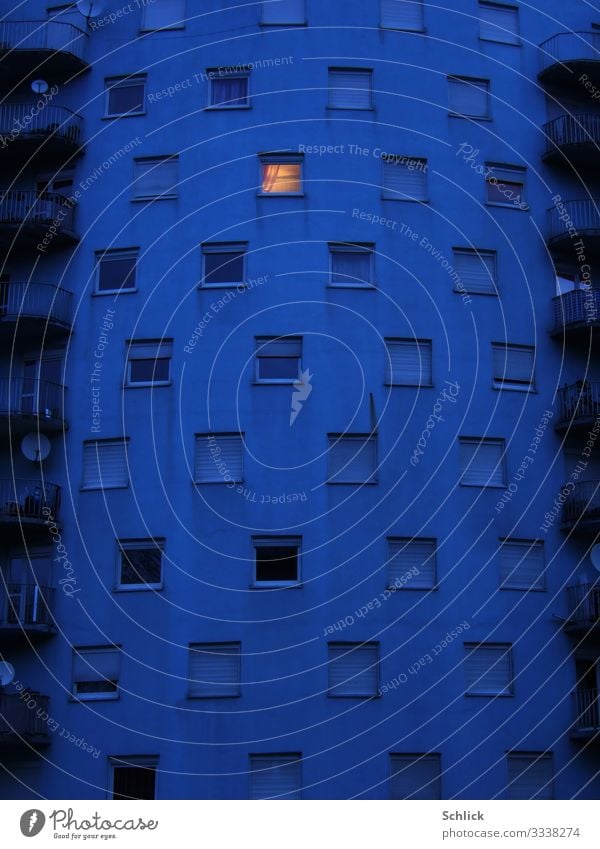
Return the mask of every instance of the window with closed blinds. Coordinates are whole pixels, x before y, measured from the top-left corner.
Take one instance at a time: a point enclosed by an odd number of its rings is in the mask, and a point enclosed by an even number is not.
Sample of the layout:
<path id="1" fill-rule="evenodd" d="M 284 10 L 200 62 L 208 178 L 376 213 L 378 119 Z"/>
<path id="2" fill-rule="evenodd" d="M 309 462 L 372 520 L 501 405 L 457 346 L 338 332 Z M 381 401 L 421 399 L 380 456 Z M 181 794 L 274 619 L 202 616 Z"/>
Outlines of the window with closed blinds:
<path id="1" fill-rule="evenodd" d="M 499 553 L 500 581 L 501 587 L 507 589 L 544 591 L 545 587 L 545 569 L 544 546 L 543 541 L 506 539 L 501 542 Z"/>
<path id="2" fill-rule="evenodd" d="M 83 462 L 83 474 L 82 489 L 104 489 L 125 487 L 129 485 L 129 477 L 127 457 L 127 439 L 112 439 L 106 440 L 88 441 L 84 443 Z"/>
<path id="3" fill-rule="evenodd" d="M 504 440 L 483 438 L 459 438 L 459 461 L 461 478 L 460 483 L 467 486 L 484 487 L 505 486 L 504 453 L 505 446 Z"/>
<path id="4" fill-rule="evenodd" d="M 432 386 L 432 344 L 430 340 L 399 339 L 386 339 L 386 383 L 390 385 L 419 386 Z"/>
<path id="5" fill-rule="evenodd" d="M 346 642 L 342 643 L 330 643 L 328 647 L 329 656 L 328 663 L 328 685 L 329 695 L 335 697 L 355 697 L 359 698 L 376 696 L 378 692 L 379 680 L 379 643 L 375 642 L 361 644 Z"/>
<path id="6" fill-rule="evenodd" d="M 493 367 L 493 382 L 494 388 L 527 391 L 534 390 L 534 374 L 535 348 L 531 346 L 524 346 L 501 343 L 492 343 Z"/>
<path id="7" fill-rule="evenodd" d="M 381 27 L 383 28 L 414 31 L 421 31 L 424 26 L 422 0 L 381 0 Z"/>
<path id="8" fill-rule="evenodd" d="M 304 24 L 306 20 L 305 0 L 263 0 L 262 7 L 262 24 Z"/>
<path id="9" fill-rule="evenodd" d="M 180 29 L 185 27 L 185 0 L 150 0 L 146 0 L 143 6 L 143 22 L 142 29 L 147 30 L 176 29 Z"/>
<path id="10" fill-rule="evenodd" d="M 134 181 L 133 186 L 135 199 L 147 199 L 170 198 L 177 196 L 178 170 L 178 157 L 165 157 L 136 159 L 134 165 Z"/>
<path id="11" fill-rule="evenodd" d="M 189 686 L 189 696 L 196 698 L 231 698 L 240 696 L 241 643 L 209 643 L 207 644 L 191 644 L 189 648 L 190 681 Z"/>
<path id="12" fill-rule="evenodd" d="M 329 243 L 331 263 L 331 285 L 345 287 L 373 287 L 374 245 L 366 243 L 362 244 L 356 243 Z"/>
<path id="13" fill-rule="evenodd" d="M 464 291 L 471 294 L 482 294 L 497 295 L 497 259 L 496 252 L 462 248 L 453 248 L 454 268 L 460 279 L 460 283 L 457 287 L 457 291 Z"/>
<path id="14" fill-rule="evenodd" d="M 340 68 L 329 68 L 329 107 L 343 109 L 370 109 L 372 105 L 372 71 L 364 69 Z"/>
<path id="15" fill-rule="evenodd" d="M 452 76 L 448 78 L 449 100 L 449 109 L 452 114 L 461 117 L 490 118 L 489 89 L 489 80 Z"/>
<path id="16" fill-rule="evenodd" d="M 194 482 L 199 483 L 241 483 L 243 479 L 243 469 L 244 451 L 243 434 L 229 433 L 220 433 L 216 434 L 196 434 L 194 469 Z"/>
<path id="17" fill-rule="evenodd" d="M 513 800 L 550 800 L 554 798 L 553 779 L 553 758 L 552 753 L 542 752 L 512 752 L 507 755 L 507 781 L 506 798 Z"/>
<path id="18" fill-rule="evenodd" d="M 466 692 L 470 695 L 513 695 L 512 646 L 507 644 L 483 643 L 481 644 L 465 644 L 466 654 L 465 664 L 466 680 Z"/>
<path id="19" fill-rule="evenodd" d="M 430 589 L 436 586 L 437 581 L 436 570 L 436 540 L 425 538 L 388 538 L 388 588 L 393 589 Z"/>
<path id="20" fill-rule="evenodd" d="M 383 169 L 383 198 L 390 199 L 413 201 L 426 201 L 428 197 L 427 177 L 426 172 L 427 167 L 426 160 L 403 156 L 389 155 L 382 159 Z"/>
<path id="21" fill-rule="evenodd" d="M 486 162 L 486 176 L 485 180 L 486 194 L 486 201 L 490 203 L 513 207 L 520 209 L 527 208 L 525 197 L 525 182 L 526 170 L 522 167 L 506 165 L 499 165 L 494 163 Z"/>
<path id="22" fill-rule="evenodd" d="M 390 754 L 390 799 L 432 800 L 441 799 L 441 759 L 438 753 L 424 754 Z"/>
<path id="23" fill-rule="evenodd" d="M 249 785 L 249 798 L 253 800 L 276 799 L 301 799 L 301 753 L 283 753 L 278 754 L 250 755 Z"/>
<path id="24" fill-rule="evenodd" d="M 520 45 L 518 14 L 518 7 L 493 3 L 480 2 L 479 6 L 480 28 L 480 38 L 487 40 L 513 45 Z"/>
<path id="25" fill-rule="evenodd" d="M 349 483 L 353 484 L 368 483 L 376 483 L 377 459 L 377 441 L 375 435 L 341 435 L 331 434 L 328 436 L 329 442 L 329 468 L 328 479 L 330 483 Z"/>
<path id="26" fill-rule="evenodd" d="M 109 699 L 118 697 L 118 683 L 120 678 L 121 660 L 121 650 L 115 646 L 100 646 L 96 647 L 82 647 L 73 649 L 73 694 L 80 699 Z"/>

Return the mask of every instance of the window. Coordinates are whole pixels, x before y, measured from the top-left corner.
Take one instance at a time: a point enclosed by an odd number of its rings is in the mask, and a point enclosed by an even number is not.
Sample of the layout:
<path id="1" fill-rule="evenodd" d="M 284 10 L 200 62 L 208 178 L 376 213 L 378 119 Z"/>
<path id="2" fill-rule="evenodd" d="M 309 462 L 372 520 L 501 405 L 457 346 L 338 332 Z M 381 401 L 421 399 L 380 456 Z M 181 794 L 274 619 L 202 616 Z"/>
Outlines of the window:
<path id="1" fill-rule="evenodd" d="M 154 158 L 142 158 L 134 160 L 134 200 L 165 199 L 177 197 L 178 167 L 178 156 L 166 156 Z"/>
<path id="2" fill-rule="evenodd" d="M 490 204 L 506 206 L 519 209 L 528 209 L 525 199 L 525 169 L 518 167 L 499 165 L 492 163 L 486 163 L 487 173 L 485 182 L 486 186 L 486 202 Z"/>
<path id="3" fill-rule="evenodd" d="M 388 589 L 408 589 L 413 590 L 432 589 L 437 585 L 436 554 L 436 540 L 424 538 L 388 538 Z"/>
<path id="4" fill-rule="evenodd" d="M 534 378 L 535 347 L 531 346 L 524 346 L 502 343 L 492 343 L 493 367 L 493 386 L 497 389 L 524 391 L 531 391 L 535 389 Z"/>
<path id="5" fill-rule="evenodd" d="M 195 438 L 194 483 L 243 483 L 244 439 L 243 434 L 235 433 L 217 433 L 215 434 L 198 434 Z"/>
<path id="6" fill-rule="evenodd" d="M 381 0 L 381 27 L 383 28 L 412 31 L 422 31 L 424 27 L 423 16 L 423 9 L 422 0 Z"/>
<path id="7" fill-rule="evenodd" d="M 373 284 L 373 262 L 374 256 L 373 245 L 369 243 L 360 244 L 356 242 L 329 242 L 329 253 L 331 261 L 331 285 L 345 287 L 349 286 L 361 288 L 371 288 Z"/>
<path id="8" fill-rule="evenodd" d="M 391 772 L 390 779 L 390 798 L 398 800 L 438 800 L 442 798 L 441 791 L 441 759 L 439 754 L 424 754 L 390 754 L 390 761 Z"/>
<path id="9" fill-rule="evenodd" d="M 300 563 L 301 537 L 253 537 L 253 543 L 255 555 L 254 586 L 282 586 L 300 583 Z"/>
<path id="10" fill-rule="evenodd" d="M 499 552 L 500 584 L 503 589 L 528 590 L 545 591 L 545 562 L 543 541 L 506 539 L 501 541 Z"/>
<path id="11" fill-rule="evenodd" d="M 466 691 L 468 695 L 488 696 L 499 695 L 508 696 L 513 694 L 512 648 L 511 644 L 482 643 L 480 644 L 465 644 L 466 656 L 465 662 L 466 678 Z"/>
<path id="12" fill-rule="evenodd" d="M 550 800 L 554 798 L 553 783 L 553 758 L 552 753 L 536 752 L 510 752 L 507 756 L 507 798 L 513 800 Z"/>
<path id="13" fill-rule="evenodd" d="M 118 698 L 121 661 L 121 650 L 115 645 L 104 646 L 73 648 L 73 695 L 80 700 L 105 700 Z"/>
<path id="14" fill-rule="evenodd" d="M 245 280 L 245 265 L 247 250 L 247 243 L 237 242 L 229 243 L 206 243 L 202 245 L 203 267 L 203 286 L 227 287 L 243 285 Z"/>
<path id="15" fill-rule="evenodd" d="M 216 69 L 208 69 L 210 99 L 209 106 L 213 108 L 233 109 L 238 108 L 245 108 L 249 106 L 249 87 L 250 71 L 233 71 L 226 68 L 218 68 Z"/>
<path id="16" fill-rule="evenodd" d="M 388 154 L 382 157 L 383 169 L 383 198 L 408 201 L 424 201 L 428 200 L 427 175 L 427 160 L 421 158 L 417 159 L 401 155 Z"/>
<path id="17" fill-rule="evenodd" d="M 129 486 L 129 471 L 127 461 L 127 439 L 100 439 L 83 442 L 83 478 L 82 489 L 115 489 L 120 487 Z"/>
<path id="18" fill-rule="evenodd" d="M 106 116 L 143 115 L 145 110 L 146 76 L 134 76 L 105 79 L 105 89 L 106 93 L 105 110 Z"/>
<path id="19" fill-rule="evenodd" d="M 296 24 L 301 25 L 306 23 L 305 0 L 263 0 L 262 7 L 262 24 L 279 25 Z"/>
<path id="20" fill-rule="evenodd" d="M 340 434 L 329 434 L 329 462 L 328 483 L 360 484 L 365 483 L 376 483 L 377 461 L 377 439 L 375 434 L 356 434 L 352 435 Z"/>
<path id="21" fill-rule="evenodd" d="M 329 67 L 329 107 L 339 109 L 351 109 L 368 110 L 372 108 L 372 70 L 368 69 Z"/>
<path id="22" fill-rule="evenodd" d="M 163 554 L 165 542 L 163 539 L 140 539 L 138 540 L 118 540 L 117 545 L 118 552 L 117 565 L 117 588 L 137 590 L 156 589 L 162 588 L 162 572 Z"/>
<path id="23" fill-rule="evenodd" d="M 283 153 L 278 153 L 260 155 L 261 176 L 260 181 L 260 193 L 264 195 L 301 195 L 303 190 L 302 182 L 303 156 Z"/>
<path id="24" fill-rule="evenodd" d="M 253 800 L 276 799 L 301 799 L 301 753 L 283 754 L 263 754 L 250 756 L 249 789 L 249 798 Z"/>
<path id="25" fill-rule="evenodd" d="M 461 485 L 481 487 L 500 487 L 505 486 L 504 453 L 505 449 L 504 440 L 483 438 L 459 438 Z"/>
<path id="26" fill-rule="evenodd" d="M 149 386 L 168 385 L 170 381 L 170 366 L 172 351 L 172 340 L 167 338 L 162 340 L 129 340 L 126 382 L 127 387 L 138 386 Z"/>
<path id="27" fill-rule="evenodd" d="M 158 756 L 115 756 L 109 758 L 112 774 L 112 799 L 123 800 L 155 800 L 156 770 L 158 763 Z"/>
<path id="28" fill-rule="evenodd" d="M 514 6 L 502 5 L 494 3 L 479 2 L 480 28 L 480 39 L 515 45 L 520 45 L 518 17 L 518 8 Z"/>
<path id="29" fill-rule="evenodd" d="M 482 118 L 490 118 L 489 80 L 452 76 L 448 78 L 449 98 L 449 110 L 451 114 L 459 117 Z"/>
<path id="30" fill-rule="evenodd" d="M 50 607 L 53 593 L 52 582 L 54 552 L 48 550 L 31 548 L 27 551 L 11 552 L 7 562 L 0 565 L 0 621 L 3 625 L 38 625 L 48 627 L 54 627 Z"/>
<path id="31" fill-rule="evenodd" d="M 497 295 L 497 256 L 495 251 L 487 251 L 475 249 L 459 248 L 453 248 L 454 270 L 460 279 L 454 291 L 465 292 L 472 294 L 482 294 Z"/>
<path id="32" fill-rule="evenodd" d="M 143 19 L 142 30 L 148 30 L 177 29 L 181 29 L 185 27 L 185 0 L 146 0 L 143 6 Z"/>
<path id="33" fill-rule="evenodd" d="M 239 697 L 240 692 L 241 645 L 238 641 L 230 643 L 213 643 L 191 644 L 189 648 L 189 665 L 190 671 L 189 696 L 193 698 L 232 698 Z"/>
<path id="34" fill-rule="evenodd" d="M 256 337 L 256 380 L 261 383 L 280 383 L 287 384 L 297 382 L 301 374 L 302 337 Z"/>
<path id="35" fill-rule="evenodd" d="M 432 344 L 430 340 L 395 339 L 386 339 L 386 369 L 385 382 L 389 385 L 412 386 L 432 386 Z"/>
<path id="36" fill-rule="evenodd" d="M 136 247 L 131 249 L 118 249 L 102 251 L 96 254 L 97 273 L 96 292 L 101 293 L 117 293 L 136 290 L 136 271 L 139 251 Z"/>
<path id="37" fill-rule="evenodd" d="M 328 695 L 334 697 L 368 698 L 378 695 L 379 677 L 379 642 L 361 643 L 341 642 L 328 644 Z"/>

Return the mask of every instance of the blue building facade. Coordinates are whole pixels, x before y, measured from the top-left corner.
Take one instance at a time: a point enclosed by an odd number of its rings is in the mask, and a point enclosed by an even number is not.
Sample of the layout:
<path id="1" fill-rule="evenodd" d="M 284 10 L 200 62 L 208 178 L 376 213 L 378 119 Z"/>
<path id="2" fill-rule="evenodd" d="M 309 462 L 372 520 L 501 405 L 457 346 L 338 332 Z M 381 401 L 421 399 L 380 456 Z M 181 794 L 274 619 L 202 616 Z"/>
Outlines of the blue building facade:
<path id="1" fill-rule="evenodd" d="M 586 4 L 460 2 L 444 5 L 396 0 L 318 4 L 311 0 L 198 4 L 174 0 L 49 5 L 30 0 L 25 13 L 5 6 L 0 28 L 2 168 L 0 318 L 2 593 L 0 652 L 7 669 L 0 697 L 0 792 L 4 798 L 321 799 L 596 798 L 598 791 L 598 576 L 600 392 L 595 353 L 599 301 L 595 268 L 600 255 L 597 158 L 600 131 L 600 26 Z"/>

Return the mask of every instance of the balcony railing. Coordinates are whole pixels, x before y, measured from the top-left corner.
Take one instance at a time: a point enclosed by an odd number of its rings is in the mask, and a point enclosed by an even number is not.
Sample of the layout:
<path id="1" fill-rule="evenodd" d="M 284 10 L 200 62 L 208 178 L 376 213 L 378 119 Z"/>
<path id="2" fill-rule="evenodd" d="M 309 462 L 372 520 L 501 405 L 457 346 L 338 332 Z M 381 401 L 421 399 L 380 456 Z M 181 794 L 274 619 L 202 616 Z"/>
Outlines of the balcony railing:
<path id="1" fill-rule="evenodd" d="M 542 54 L 542 67 L 540 77 L 545 78 L 559 76 L 565 80 L 572 79 L 573 83 L 580 85 L 574 75 L 574 67 L 597 63 L 600 59 L 600 31 L 576 31 L 574 32 L 560 32 L 549 38 L 540 45 L 540 50 Z"/>
<path id="2" fill-rule="evenodd" d="M 73 232 L 73 203 L 68 201 L 66 197 L 57 193 L 47 192 L 40 194 L 34 191 L 11 190 L 0 193 L 0 226 L 9 226 L 23 228 L 34 228 L 37 234 L 41 235 L 53 225 L 55 229 L 62 231 Z"/>
<path id="3" fill-rule="evenodd" d="M 558 391 L 559 415 L 556 425 L 560 430 L 569 426 L 586 425 L 595 421 L 600 415 L 600 382 L 587 380 L 563 387 Z"/>
<path id="4" fill-rule="evenodd" d="M 562 524 L 569 527 L 575 525 L 583 530 L 590 528 L 597 529 L 600 525 L 600 481 L 592 480 L 568 484 L 562 489 L 566 496 L 566 500 L 563 506 L 562 519 Z"/>
<path id="5" fill-rule="evenodd" d="M 556 155 L 560 149 L 569 148 L 565 153 L 571 156 L 573 147 L 587 146 L 594 152 L 600 144 L 600 114 L 594 113 L 586 113 L 575 115 L 563 115 L 544 125 L 544 130 L 546 137 L 546 157 Z"/>
<path id="6" fill-rule="evenodd" d="M 36 380 L 27 378 L 0 379 L 0 417 L 22 417 L 26 418 L 33 417 L 39 419 L 41 424 L 45 422 L 63 422 L 63 405 L 64 389 L 62 385 L 43 380 Z"/>
<path id="7" fill-rule="evenodd" d="M 36 584 L 16 583 L 0 584 L 0 629 L 16 629 L 29 630 L 49 629 L 53 627 L 52 609 L 54 593 L 54 589 Z"/>
<path id="8" fill-rule="evenodd" d="M 579 690 L 575 692 L 575 717 L 574 730 L 579 734 L 585 733 L 590 734 L 596 734 L 600 729 L 599 694 L 597 689 L 592 690 Z"/>
<path id="9" fill-rule="evenodd" d="M 36 114 L 36 103 L 5 103 L 0 106 L 0 144 L 4 150 L 21 140 L 47 138 L 51 137 L 55 146 L 58 141 L 74 148 L 78 146 L 81 138 L 82 120 L 81 116 L 64 107 L 47 105 Z"/>
<path id="10" fill-rule="evenodd" d="M 554 310 L 554 332 L 559 332 L 565 329 L 583 326 L 591 327 L 600 321 L 600 289 L 576 289 L 553 298 Z"/>
<path id="11" fill-rule="evenodd" d="M 50 733 L 47 718 L 48 718 L 49 698 L 33 691 L 25 692 L 18 695 L 0 693 L 0 743 L 6 745 L 12 745 L 20 743 L 49 743 Z M 27 694 L 27 699 L 23 697 Z"/>
<path id="12" fill-rule="evenodd" d="M 584 200 L 569 200 L 562 202 L 562 208 L 553 207 L 549 211 L 549 237 L 551 242 L 564 240 L 568 243 L 574 243 L 580 238 L 585 238 L 594 235 L 600 234 L 600 200 L 582 199 Z"/>
<path id="13" fill-rule="evenodd" d="M 53 325 L 57 325 L 69 329 L 72 323 L 72 293 L 53 284 L 16 282 L 0 283 L 0 323 L 23 322 L 27 320 L 36 320 Z"/>
<path id="14" fill-rule="evenodd" d="M 60 489 L 57 485 L 40 480 L 0 479 L 0 520 L 5 521 L 15 521 L 26 520 L 44 523 L 50 518 L 58 518 L 60 503 Z M 51 515 L 47 516 L 43 508 L 47 508 Z"/>
<path id="15" fill-rule="evenodd" d="M 20 51 L 69 54 L 84 62 L 87 43 L 87 33 L 70 23 L 51 20 L 5 20 L 0 23 L 0 49 L 4 51 Z"/>

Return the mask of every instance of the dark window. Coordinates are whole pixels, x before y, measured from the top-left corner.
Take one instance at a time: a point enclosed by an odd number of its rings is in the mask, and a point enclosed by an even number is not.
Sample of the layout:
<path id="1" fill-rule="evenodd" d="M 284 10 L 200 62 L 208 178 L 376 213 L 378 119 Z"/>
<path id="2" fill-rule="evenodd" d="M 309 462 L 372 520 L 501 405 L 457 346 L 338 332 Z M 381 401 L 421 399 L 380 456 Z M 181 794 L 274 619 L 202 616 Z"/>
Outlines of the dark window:
<path id="1" fill-rule="evenodd" d="M 141 114 L 144 112 L 145 90 L 145 81 L 141 78 L 127 78 L 116 80 L 110 80 L 106 82 L 107 90 L 107 99 L 106 112 L 107 116 Z"/>
<path id="2" fill-rule="evenodd" d="M 298 545 L 282 544 L 261 544 L 259 541 L 256 545 L 256 583 L 271 582 L 276 583 L 285 582 L 298 582 Z"/>
<path id="3" fill-rule="evenodd" d="M 162 579 L 162 545 L 149 543 L 147 544 L 123 544 L 120 548 L 120 565 L 119 584 L 124 585 L 143 585 L 147 584 L 154 585 L 160 584 Z"/>
<path id="4" fill-rule="evenodd" d="M 116 251 L 104 254 L 99 258 L 98 279 L 98 291 L 118 291 L 136 288 L 136 273 L 137 253 Z"/>
<path id="5" fill-rule="evenodd" d="M 139 800 L 155 800 L 156 768 L 152 765 L 127 765 L 121 766 L 115 765 L 113 781 L 113 799 L 122 800 L 130 799 Z"/>
<path id="6" fill-rule="evenodd" d="M 130 361 L 130 383 L 139 383 L 162 382 L 170 381 L 169 368 L 170 363 L 169 359 L 140 359 Z"/>
<path id="7" fill-rule="evenodd" d="M 242 283 L 244 278 L 244 261 L 245 251 L 242 250 L 238 251 L 224 251 L 218 252 L 204 251 L 204 281 L 205 285 L 236 284 Z"/>
<path id="8" fill-rule="evenodd" d="M 117 681 L 112 681 L 102 680 L 100 681 L 81 681 L 77 682 L 77 694 L 107 693 L 116 692 L 117 690 Z"/>

